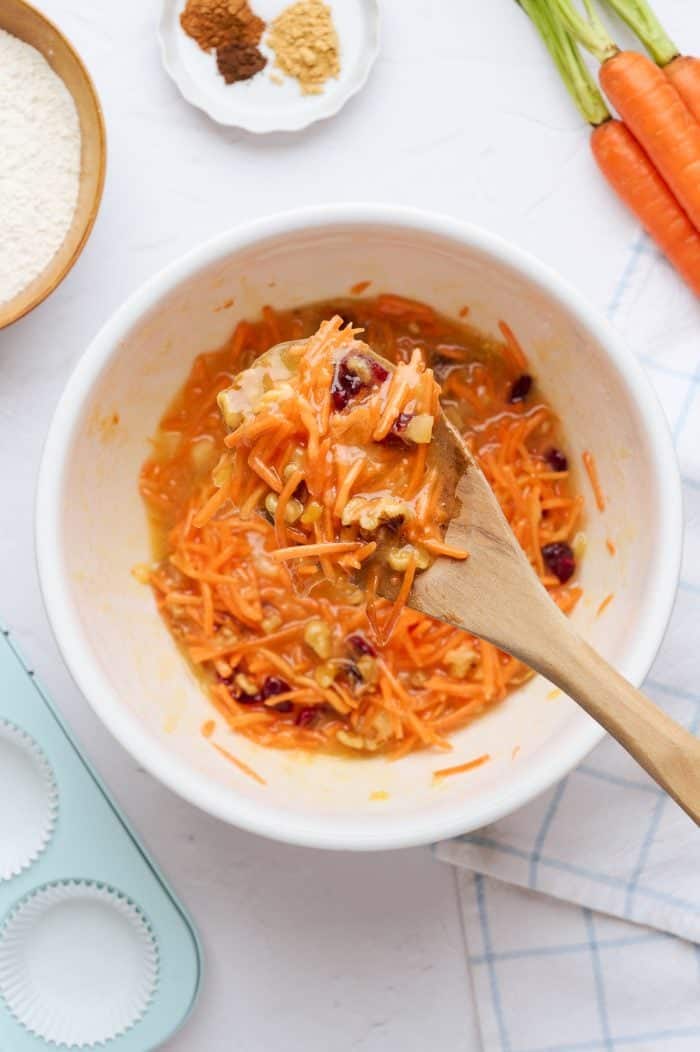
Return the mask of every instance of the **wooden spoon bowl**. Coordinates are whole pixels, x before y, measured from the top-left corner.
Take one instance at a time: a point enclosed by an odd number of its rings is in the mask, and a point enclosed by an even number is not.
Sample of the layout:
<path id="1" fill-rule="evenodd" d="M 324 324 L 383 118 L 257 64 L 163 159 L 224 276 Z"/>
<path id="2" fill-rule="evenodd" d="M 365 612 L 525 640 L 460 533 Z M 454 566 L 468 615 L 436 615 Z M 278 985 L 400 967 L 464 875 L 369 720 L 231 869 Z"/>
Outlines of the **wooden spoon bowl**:
<path id="1" fill-rule="evenodd" d="M 484 638 L 514 656 L 558 686 L 603 726 L 686 812 L 696 823 L 700 825 L 700 741 L 631 685 L 579 636 L 537 579 L 478 464 L 453 425 L 443 415 L 434 433 L 448 486 L 454 487 L 458 509 L 446 532 L 447 543 L 470 553 L 466 562 L 439 557 L 429 569 L 417 576 L 407 602 L 411 607 Z"/>
<path id="2" fill-rule="evenodd" d="M 76 51 L 53 23 L 24 0 L 2 0 L 0 7 L 0 28 L 37 49 L 64 83 L 73 97 L 79 117 L 81 136 L 81 168 L 78 198 L 72 222 L 61 246 L 45 268 L 34 280 L 12 299 L 0 305 L 0 330 L 26 314 L 45 299 L 61 282 L 80 255 L 94 224 L 103 191 L 106 162 L 106 138 L 102 110 L 92 80 Z"/>
<path id="3" fill-rule="evenodd" d="M 445 539 L 450 546 L 470 553 L 464 561 L 439 556 L 428 569 L 416 575 L 407 602 L 413 609 L 479 636 L 516 657 L 562 689 L 613 736 L 695 821 L 700 825 L 700 741 L 633 687 L 582 639 L 543 588 L 510 527 L 479 464 L 452 423 L 440 413 L 433 430 L 432 445 L 448 501 L 453 502 Z M 291 341 L 272 348 L 236 377 L 232 385 L 219 395 L 219 406 L 228 425 L 255 404 L 264 390 L 263 374 L 276 383 L 289 377 L 295 366 L 286 357 L 294 344 L 303 352 L 303 341 Z M 398 585 L 382 578 L 378 591 L 394 600 Z M 390 362 L 371 351 L 388 372 L 395 368 Z"/>

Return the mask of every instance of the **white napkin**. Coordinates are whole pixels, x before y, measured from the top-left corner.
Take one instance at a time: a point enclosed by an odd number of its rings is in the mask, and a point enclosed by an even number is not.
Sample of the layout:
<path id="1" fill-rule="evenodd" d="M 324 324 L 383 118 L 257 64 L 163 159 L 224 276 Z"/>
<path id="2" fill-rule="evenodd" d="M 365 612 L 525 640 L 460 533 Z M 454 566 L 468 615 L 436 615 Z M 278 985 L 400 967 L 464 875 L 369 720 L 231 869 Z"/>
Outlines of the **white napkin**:
<path id="1" fill-rule="evenodd" d="M 653 1052 L 700 1050 L 700 835 L 691 820 L 671 802 L 613 740 L 608 738 L 570 775 L 544 795 L 511 816 L 477 832 L 436 846 L 437 857 L 457 866 L 470 965 L 485 1052 L 590 1052 L 624 1049 Z M 680 722 L 698 732 L 700 720 L 700 312 L 644 235 L 637 236 L 607 302 L 608 312 L 648 370 L 668 415 L 683 474 L 686 530 L 681 586 L 667 637 L 644 689 Z"/>

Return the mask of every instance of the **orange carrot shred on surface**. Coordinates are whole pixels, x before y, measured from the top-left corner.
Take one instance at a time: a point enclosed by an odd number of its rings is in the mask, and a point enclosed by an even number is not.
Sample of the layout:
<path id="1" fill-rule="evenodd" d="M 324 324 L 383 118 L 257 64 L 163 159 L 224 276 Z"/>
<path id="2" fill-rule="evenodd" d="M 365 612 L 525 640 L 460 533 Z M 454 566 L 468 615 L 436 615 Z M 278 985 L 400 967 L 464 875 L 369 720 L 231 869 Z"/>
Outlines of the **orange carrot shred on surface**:
<path id="1" fill-rule="evenodd" d="M 221 351 L 199 355 L 182 390 L 164 416 L 152 456 L 144 465 L 140 482 L 156 537 L 156 561 L 145 572 L 162 616 L 207 689 L 218 723 L 260 746 L 359 755 L 382 753 L 393 761 L 422 748 L 450 749 L 447 738 L 528 678 L 526 667 L 468 634 L 426 618 L 407 604 L 419 556 L 465 559 L 468 554 L 444 542 L 449 513 L 428 444 L 401 437 L 412 418 L 440 413 L 439 388 L 431 367 L 449 361 L 448 382 L 443 383 L 442 404 L 462 430 L 532 564 L 545 544 L 570 539 L 582 506 L 566 472 L 552 472 L 547 460 L 558 425 L 554 412 L 535 394 L 521 405 L 509 402 L 512 385 L 524 369 L 518 353 L 489 339 L 485 356 L 475 334 L 420 303 L 389 295 L 308 307 L 282 313 L 268 307 L 259 321 L 242 321 Z M 304 355 L 282 403 L 271 399 L 228 434 L 216 405 L 217 394 L 276 339 L 306 341 Z M 363 378 L 359 395 L 337 405 L 332 394 L 339 357 L 356 347 L 364 328 L 370 346 L 398 367 L 374 386 Z M 574 583 L 563 584 L 544 566 L 539 578 L 563 611 L 571 610 L 582 592 Z M 379 573 L 391 553 L 404 559 L 395 575 L 394 604 L 381 596 Z M 205 437 L 222 456 L 213 468 L 199 468 L 193 450 Z M 382 503 L 387 497 L 408 503 L 411 513 L 382 526 Z M 256 774 L 219 744 L 216 749 L 250 778 Z M 379 516 L 379 532 L 359 525 L 362 517 Z M 205 737 L 214 733 L 213 719 L 201 727 Z"/>
<path id="2" fill-rule="evenodd" d="M 212 742 L 213 747 L 226 759 L 239 769 L 243 773 L 263 786 L 267 785 L 266 780 L 256 772 L 251 767 L 231 753 L 230 751 L 216 743 Z"/>
<path id="3" fill-rule="evenodd" d="M 202 724 L 201 728 L 201 732 L 202 736 L 210 739 L 216 728 L 216 724 L 214 720 L 207 720 Z"/>
<path id="4" fill-rule="evenodd" d="M 606 507 L 606 500 L 600 484 L 595 458 L 590 451 L 584 451 L 582 455 L 583 462 L 592 487 L 597 507 L 600 512 L 604 511 Z"/>
<path id="5" fill-rule="evenodd" d="M 597 609 L 596 613 L 596 617 L 600 616 L 613 600 L 614 598 L 614 592 L 606 596 L 600 604 Z"/>
<path id="6" fill-rule="evenodd" d="M 459 318 L 465 319 L 469 315 L 470 311 L 470 306 L 465 305 L 460 308 L 458 314 Z"/>
<path id="7" fill-rule="evenodd" d="M 614 557 L 616 555 L 617 549 L 615 543 L 611 538 L 607 538 L 605 544 L 606 542 L 606 547 L 610 555 Z"/>
<path id="8" fill-rule="evenodd" d="M 472 760 L 462 764 L 436 770 L 433 773 L 433 778 L 437 780 L 470 771 L 488 762 L 491 758 L 490 754 L 484 754 Z"/>
<path id="9" fill-rule="evenodd" d="M 372 284 L 371 280 L 364 280 L 354 284 L 350 287 L 350 291 L 352 295 L 359 295 L 366 291 L 368 287 Z"/>

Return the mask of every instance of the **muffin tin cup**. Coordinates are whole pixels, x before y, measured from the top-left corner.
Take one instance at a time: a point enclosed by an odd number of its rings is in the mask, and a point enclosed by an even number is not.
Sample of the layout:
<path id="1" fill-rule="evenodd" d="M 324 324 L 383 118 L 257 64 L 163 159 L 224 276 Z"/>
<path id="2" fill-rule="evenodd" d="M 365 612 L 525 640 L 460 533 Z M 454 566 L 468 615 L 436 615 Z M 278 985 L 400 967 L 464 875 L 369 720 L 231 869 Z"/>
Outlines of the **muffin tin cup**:
<path id="1" fill-rule="evenodd" d="M 13 1017 L 30 1032 L 50 1044 L 72 1048 L 89 1048 L 111 1041 L 128 1031 L 142 1018 L 154 996 L 158 978 L 158 950 L 154 934 L 142 912 L 127 897 L 112 888 L 77 880 L 53 883 L 33 891 L 12 909 L 0 929 L 0 994 Z"/>
<path id="2" fill-rule="evenodd" d="M 44 753 L 33 738 L 12 722 L 0 718 L 0 854 L 0 882 L 10 880 L 31 866 L 40 856 L 51 839 L 55 827 L 58 810 L 58 792 L 53 771 Z"/>
<path id="3" fill-rule="evenodd" d="M 115 1052 L 142 1052 L 162 1046 L 187 1018 L 199 991 L 201 958 L 197 937 L 186 914 L 92 770 L 4 629 L 0 629 L 0 1048 L 4 1052 L 39 1052 L 48 1048 L 86 1049 L 107 1047 Z"/>

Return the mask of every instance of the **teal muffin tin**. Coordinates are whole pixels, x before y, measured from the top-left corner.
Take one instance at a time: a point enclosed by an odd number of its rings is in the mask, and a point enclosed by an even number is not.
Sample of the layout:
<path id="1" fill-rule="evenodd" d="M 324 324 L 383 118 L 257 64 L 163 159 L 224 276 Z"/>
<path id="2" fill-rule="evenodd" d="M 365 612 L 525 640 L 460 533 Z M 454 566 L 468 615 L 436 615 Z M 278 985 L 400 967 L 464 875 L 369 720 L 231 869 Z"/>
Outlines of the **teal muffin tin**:
<path id="1" fill-rule="evenodd" d="M 36 1052 L 50 1048 L 105 1048 L 120 1052 L 148 1052 L 161 1046 L 183 1023 L 194 1005 L 201 978 L 201 949 L 191 921 L 86 760 L 5 629 L 0 630 L 0 1052 Z"/>

